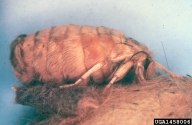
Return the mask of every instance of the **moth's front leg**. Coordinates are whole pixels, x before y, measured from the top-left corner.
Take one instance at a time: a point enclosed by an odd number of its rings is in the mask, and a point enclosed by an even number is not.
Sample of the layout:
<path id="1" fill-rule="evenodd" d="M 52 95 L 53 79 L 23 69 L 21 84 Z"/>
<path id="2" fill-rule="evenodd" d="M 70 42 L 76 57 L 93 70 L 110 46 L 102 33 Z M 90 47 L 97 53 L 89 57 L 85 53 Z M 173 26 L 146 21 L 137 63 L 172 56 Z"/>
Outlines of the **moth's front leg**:
<path id="1" fill-rule="evenodd" d="M 170 71 L 164 67 L 164 66 L 157 62 L 155 62 L 155 66 L 162 70 L 163 71 L 171 76 L 177 78 L 182 79 L 184 78 L 180 75 Z"/>
<path id="2" fill-rule="evenodd" d="M 181 79 L 183 79 L 183 77 L 182 76 L 170 71 L 164 67 L 164 66 L 157 62 L 153 61 L 151 62 L 150 62 L 149 66 L 147 68 L 146 75 L 145 75 L 147 80 L 148 80 L 152 79 L 154 74 L 157 74 L 158 76 L 158 73 L 156 69 L 156 67 L 160 69 L 164 72 L 168 74 L 173 77 Z"/>

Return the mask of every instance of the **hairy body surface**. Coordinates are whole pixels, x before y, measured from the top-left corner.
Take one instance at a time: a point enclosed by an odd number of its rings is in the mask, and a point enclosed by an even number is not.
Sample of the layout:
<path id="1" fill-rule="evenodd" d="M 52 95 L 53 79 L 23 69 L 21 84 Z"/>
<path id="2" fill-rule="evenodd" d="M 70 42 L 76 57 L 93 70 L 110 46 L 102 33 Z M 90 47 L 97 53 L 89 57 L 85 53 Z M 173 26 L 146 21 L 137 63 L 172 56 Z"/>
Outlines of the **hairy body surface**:
<path id="1" fill-rule="evenodd" d="M 11 52 L 10 59 L 14 70 L 16 75 L 19 79 L 22 82 L 26 85 L 30 85 L 36 81 L 46 83 L 52 83 L 60 85 L 60 88 L 63 88 L 77 84 L 82 83 L 86 84 L 91 80 L 95 83 L 102 83 L 107 80 L 109 83 L 107 87 L 108 88 L 115 82 L 120 80 L 124 78 L 127 72 L 133 67 L 135 75 L 139 82 L 145 82 L 147 79 L 151 79 L 156 71 L 155 70 L 155 66 L 159 67 L 164 71 L 172 76 L 176 77 L 180 77 L 180 76 L 167 70 L 160 64 L 152 60 L 152 54 L 147 48 L 147 47 L 133 39 L 125 37 L 123 33 L 115 30 L 104 27 L 83 26 L 75 25 L 65 25 L 61 26 L 58 26 L 43 30 L 30 35 L 20 35 L 12 42 L 11 47 Z"/>

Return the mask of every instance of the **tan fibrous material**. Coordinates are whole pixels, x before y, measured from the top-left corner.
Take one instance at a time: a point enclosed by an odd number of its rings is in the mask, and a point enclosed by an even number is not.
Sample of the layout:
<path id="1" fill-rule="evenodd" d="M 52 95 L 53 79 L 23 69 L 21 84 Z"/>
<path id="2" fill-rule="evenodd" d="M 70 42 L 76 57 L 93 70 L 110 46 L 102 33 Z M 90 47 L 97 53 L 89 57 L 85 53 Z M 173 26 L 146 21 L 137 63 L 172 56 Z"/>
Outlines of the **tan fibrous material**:
<path id="1" fill-rule="evenodd" d="M 192 78 L 185 78 L 182 80 L 176 78 L 166 77 L 161 77 L 156 78 L 149 82 L 145 85 L 133 85 L 122 88 L 115 87 L 112 93 L 107 102 L 100 107 L 94 112 L 93 117 L 87 119 L 80 125 L 114 125 L 118 124 L 123 125 L 154 125 L 154 118 L 192 118 Z"/>
<path id="2" fill-rule="evenodd" d="M 61 90 L 56 87 L 44 85 L 45 86 L 25 87 L 24 86 L 18 87 L 12 87 L 15 89 L 16 97 L 16 103 L 20 103 L 19 104 L 31 106 L 36 108 L 36 111 L 40 114 L 52 115 L 53 114 L 64 115 L 68 116 L 72 115 L 72 116 L 76 114 L 77 111 L 78 113 L 78 106 L 82 105 L 83 104 L 79 104 L 79 101 L 84 103 L 85 101 L 89 101 L 89 100 L 93 102 L 93 107 L 98 107 L 99 103 L 99 92 L 98 92 L 92 87 L 86 89 L 85 86 L 79 86 L 67 89 L 63 89 Z"/>
<path id="3" fill-rule="evenodd" d="M 61 91 L 60 89 L 48 86 L 37 86 L 32 88 L 20 87 L 15 87 L 16 93 L 16 102 L 21 104 L 33 106 L 37 111 L 40 115 L 38 116 L 29 123 L 30 125 L 34 124 L 39 125 L 88 125 L 118 125 L 116 124 L 125 125 L 153 125 L 154 118 L 192 118 L 192 78 L 186 78 L 182 79 L 160 76 L 149 81 L 145 84 L 138 84 L 134 83 L 130 85 L 117 84 L 112 87 L 104 94 L 101 92 L 104 88 L 86 87 L 75 86 L 70 89 L 63 89 L 66 91 Z"/>
<path id="4" fill-rule="evenodd" d="M 13 91 L 14 90 L 16 95 L 15 102 L 19 104 L 30 106 L 34 107 L 39 115 L 39 116 L 34 119 L 30 124 L 38 124 L 33 121 L 38 122 L 35 120 L 39 119 L 40 121 L 39 125 L 40 124 L 59 124 L 60 122 L 63 124 L 76 124 L 80 122 L 83 118 L 91 113 L 101 105 L 108 95 L 102 94 L 102 89 L 96 89 L 95 87 L 75 86 L 70 88 L 64 89 L 60 89 L 57 87 L 51 86 L 46 84 L 42 86 L 38 85 L 34 87 L 27 87 L 23 86 L 17 87 L 13 87 Z M 48 121 L 49 118 L 51 118 L 51 121 Z M 45 119 L 46 117 L 46 120 L 42 120 Z"/>
<path id="5" fill-rule="evenodd" d="M 75 25 L 65 25 L 61 26 L 57 26 L 36 32 L 35 34 L 25 35 L 21 35 L 16 38 L 12 43 L 10 47 L 11 49 L 10 60 L 15 73 L 18 78 L 23 84 L 28 85 L 42 82 L 47 84 L 49 83 L 60 84 L 73 83 L 82 77 L 81 76 L 94 66 L 97 64 L 103 64 L 100 69 L 98 69 L 90 74 L 83 82 L 87 83 L 91 79 L 96 83 L 100 83 L 111 80 L 115 76 L 113 76 L 118 69 L 125 64 L 129 67 L 127 69 L 129 71 L 130 67 L 134 67 L 136 74 L 139 74 L 139 68 L 143 71 L 145 70 L 147 65 L 147 59 L 151 61 L 152 57 L 152 53 L 148 51 L 147 47 L 133 39 L 125 37 L 123 33 L 115 30 L 104 27 L 83 26 Z M 124 77 L 126 70 L 117 77 Z M 126 64 L 128 62 L 132 62 L 135 64 Z M 144 53 L 137 53 L 139 52 L 146 52 Z"/>

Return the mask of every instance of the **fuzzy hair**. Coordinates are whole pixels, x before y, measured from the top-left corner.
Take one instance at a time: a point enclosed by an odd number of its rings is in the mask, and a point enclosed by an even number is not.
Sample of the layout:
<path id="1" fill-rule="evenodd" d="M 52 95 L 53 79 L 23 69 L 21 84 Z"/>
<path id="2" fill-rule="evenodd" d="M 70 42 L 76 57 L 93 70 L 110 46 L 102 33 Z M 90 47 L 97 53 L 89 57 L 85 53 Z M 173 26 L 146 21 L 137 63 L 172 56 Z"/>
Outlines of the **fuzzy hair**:
<path id="1" fill-rule="evenodd" d="M 39 125 L 82 125 L 114 125 L 118 124 L 125 125 L 131 124 L 138 125 L 145 124 L 149 125 L 153 125 L 153 118 L 192 118 L 192 79 L 190 78 L 179 79 L 165 76 L 160 76 L 144 84 L 138 84 L 134 83 L 129 85 L 116 84 L 105 93 L 102 93 L 102 88 L 75 86 L 71 88 L 59 90 L 57 88 L 48 86 L 46 85 L 27 88 L 25 87 L 16 87 L 16 102 L 20 104 L 32 106 L 36 109 L 39 115 L 29 123 L 30 125 L 34 124 Z"/>
<path id="2" fill-rule="evenodd" d="M 14 87 L 16 95 L 15 102 L 19 104 L 26 105 L 34 107 L 39 116 L 29 123 L 29 124 L 33 125 L 35 121 L 36 122 L 38 121 L 40 122 L 34 124 L 40 124 L 38 125 L 45 124 L 56 124 L 60 122 L 67 124 L 65 125 L 79 123 L 79 121 L 89 114 L 93 112 L 93 110 L 97 108 L 102 104 L 103 100 L 105 100 L 106 96 L 102 95 L 101 97 L 101 89 L 96 89 L 95 87 L 75 86 L 71 88 L 64 89 L 60 89 L 57 87 L 45 84 L 44 86 L 40 85 L 32 87 L 21 86 L 19 87 Z"/>

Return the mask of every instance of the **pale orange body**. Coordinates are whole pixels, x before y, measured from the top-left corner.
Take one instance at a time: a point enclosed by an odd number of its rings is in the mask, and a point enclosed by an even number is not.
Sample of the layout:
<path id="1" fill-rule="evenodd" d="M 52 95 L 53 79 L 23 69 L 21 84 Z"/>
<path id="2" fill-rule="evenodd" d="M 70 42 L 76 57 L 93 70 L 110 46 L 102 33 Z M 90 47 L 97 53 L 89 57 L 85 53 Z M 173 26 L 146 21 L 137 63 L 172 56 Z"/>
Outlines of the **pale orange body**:
<path id="1" fill-rule="evenodd" d="M 152 55 L 144 45 L 130 38 L 126 38 L 123 33 L 115 30 L 103 27 L 82 26 L 74 25 L 63 25 L 40 31 L 35 34 L 27 35 L 21 35 L 12 42 L 11 47 L 11 54 L 10 59 L 15 73 L 19 80 L 25 84 L 29 84 L 34 81 L 40 81 L 46 83 L 60 83 L 58 84 L 73 83 L 78 84 L 82 82 L 87 83 L 91 78 L 94 82 L 98 83 L 102 83 L 104 81 L 110 81 L 110 85 L 123 78 L 130 68 L 134 67 L 136 76 L 138 77 L 139 81 L 144 81 L 152 76 L 155 70 L 154 69 L 155 65 L 162 69 L 173 76 L 177 76 L 177 75 L 167 70 L 159 64 L 152 61 Z M 144 65 L 147 59 L 150 61 L 149 68 L 146 70 L 144 69 Z"/>

